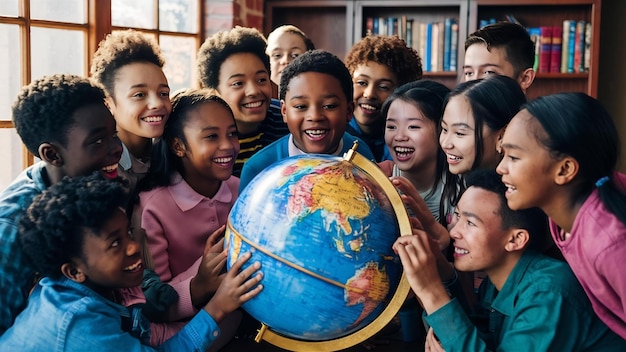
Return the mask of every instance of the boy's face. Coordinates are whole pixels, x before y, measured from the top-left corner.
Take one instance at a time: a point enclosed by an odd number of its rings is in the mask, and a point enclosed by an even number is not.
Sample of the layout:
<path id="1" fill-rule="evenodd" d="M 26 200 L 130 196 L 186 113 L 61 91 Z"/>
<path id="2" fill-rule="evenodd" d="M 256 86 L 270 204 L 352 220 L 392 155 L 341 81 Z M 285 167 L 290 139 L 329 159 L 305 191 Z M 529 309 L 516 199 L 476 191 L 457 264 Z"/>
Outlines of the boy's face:
<path id="1" fill-rule="evenodd" d="M 501 219 L 499 213 L 501 202 L 496 193 L 475 187 L 470 187 L 462 194 L 454 213 L 456 223 L 450 231 L 450 235 L 454 242 L 454 267 L 460 271 L 484 271 L 491 276 L 503 265 L 507 252 L 505 248 L 508 241 L 508 230 L 501 230 Z"/>
<path id="2" fill-rule="evenodd" d="M 160 137 L 163 133 L 164 127 L 172 108 L 169 96 L 170 90 L 167 80 L 161 68 L 153 63 L 138 62 L 125 65 L 118 69 L 115 77 L 113 97 L 107 97 L 106 101 L 112 113 L 116 120 L 121 139 L 127 143 L 135 137 L 150 138 Z"/>
<path id="3" fill-rule="evenodd" d="M 547 202 L 552 198 L 548 195 L 554 194 L 554 188 L 559 187 L 554 181 L 554 176 L 559 174 L 559 163 L 544 146 L 540 144 L 535 136 L 547 134 L 540 124 L 527 110 L 523 108 L 509 123 L 502 138 L 502 149 L 504 156 L 496 170 L 502 177 L 502 181 L 508 188 L 506 195 L 508 206 L 514 210 L 538 207 L 545 209 L 549 206 Z"/>
<path id="4" fill-rule="evenodd" d="M 344 133 L 352 113 L 352 106 L 342 89 L 339 80 L 331 75 L 315 72 L 303 72 L 292 78 L 286 91 L 285 100 L 281 102 L 281 110 L 284 120 L 287 124 L 296 146 L 301 150 L 307 153 L 329 154 L 335 152 Z"/>
<path id="5" fill-rule="evenodd" d="M 380 114 L 380 110 L 383 103 L 396 87 L 398 80 L 394 73 L 385 65 L 370 61 L 357 65 L 352 75 L 353 78 L 354 92 L 353 98 L 355 106 L 354 116 L 359 125 L 363 127 L 378 128 L 385 118 Z"/>
<path id="6" fill-rule="evenodd" d="M 270 58 L 271 79 L 275 84 L 279 86 L 282 72 L 288 64 L 300 55 L 307 51 L 306 45 L 302 37 L 296 34 L 288 32 L 283 32 L 276 35 L 271 36 L 268 39 L 268 43 L 267 52 Z"/>
<path id="7" fill-rule="evenodd" d="M 400 170 L 405 171 L 415 171 L 417 172 L 434 167 L 437 161 L 437 156 L 439 147 L 438 138 L 435 122 L 423 115 L 422 111 L 414 103 L 400 99 L 395 99 L 390 105 L 386 119 L 385 140 L 387 146 L 391 153 L 393 160 Z"/>
<path id="8" fill-rule="evenodd" d="M 104 225 L 102 229 L 96 233 L 86 230 L 82 251 L 82 257 L 74 259 L 76 268 L 85 275 L 84 284 L 98 292 L 104 292 L 112 288 L 122 288 L 138 286 L 142 283 L 144 265 L 141 256 L 141 245 L 130 236 L 129 232 L 127 215 L 119 208 Z"/>
<path id="9" fill-rule="evenodd" d="M 269 73 L 261 60 L 255 55 L 251 53 L 237 53 L 228 57 L 221 65 L 219 75 L 218 91 L 222 97 L 229 105 L 233 111 L 239 132 L 242 134 L 247 134 L 255 132 L 259 124 L 265 119 L 270 102 L 272 91 L 270 80 Z"/>
<path id="10" fill-rule="evenodd" d="M 492 47 L 489 51 L 484 43 L 476 43 L 469 46 L 465 53 L 464 64 L 463 68 L 464 72 L 465 81 L 469 81 L 484 78 L 494 74 L 507 76 L 519 81 L 515 74 L 515 70 L 513 66 L 507 59 L 505 49 L 501 47 Z"/>
<path id="11" fill-rule="evenodd" d="M 116 132 L 116 124 L 110 112 L 103 103 L 80 107 L 73 114 L 74 125 L 67 132 L 67 146 L 57 146 L 57 151 L 62 161 L 63 176 L 81 176 L 90 174 L 99 169 L 107 178 L 113 178 L 117 176 L 117 168 L 122 152 L 121 144 Z"/>
<path id="12" fill-rule="evenodd" d="M 197 191 L 202 194 L 201 189 L 196 189 L 202 185 L 206 187 L 213 185 L 216 193 L 221 181 L 229 178 L 232 174 L 233 167 L 240 148 L 235 122 L 228 108 L 217 102 L 202 103 L 196 108 L 188 111 L 185 124 L 183 128 L 183 133 L 186 139 L 186 145 L 180 153 L 187 182 Z"/>

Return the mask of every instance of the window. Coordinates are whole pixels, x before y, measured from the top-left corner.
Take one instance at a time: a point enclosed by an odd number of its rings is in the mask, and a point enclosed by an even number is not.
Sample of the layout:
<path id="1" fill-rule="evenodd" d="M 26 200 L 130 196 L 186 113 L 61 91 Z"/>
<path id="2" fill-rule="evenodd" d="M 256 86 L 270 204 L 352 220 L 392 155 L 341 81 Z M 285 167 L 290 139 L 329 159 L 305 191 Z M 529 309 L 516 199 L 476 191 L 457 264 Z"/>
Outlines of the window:
<path id="1" fill-rule="evenodd" d="M 201 0 L 112 0 L 108 1 L 88 0 L 0 0 L 0 63 L 0 81 L 4 83 L 0 85 L 0 159 L 2 163 L 0 170 L 0 190 L 4 189 L 25 167 L 33 163 L 33 157 L 24 149 L 11 121 L 11 107 L 21 87 L 47 74 L 60 73 L 69 73 L 88 76 L 90 59 L 97 47 L 99 41 L 112 31 L 131 28 L 154 35 L 159 43 L 166 62 L 164 70 L 172 90 L 198 86 L 195 71 L 195 54 L 201 42 L 200 24 Z"/>

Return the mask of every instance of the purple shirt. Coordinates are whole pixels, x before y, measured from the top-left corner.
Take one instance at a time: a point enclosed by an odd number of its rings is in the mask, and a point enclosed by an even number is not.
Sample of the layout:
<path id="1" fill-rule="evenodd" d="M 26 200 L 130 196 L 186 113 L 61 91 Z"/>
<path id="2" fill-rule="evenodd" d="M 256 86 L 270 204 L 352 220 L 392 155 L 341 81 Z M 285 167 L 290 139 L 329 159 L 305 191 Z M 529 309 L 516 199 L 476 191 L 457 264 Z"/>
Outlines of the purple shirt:
<path id="1" fill-rule="evenodd" d="M 626 226 L 613 214 L 609 212 L 599 198 L 598 191 L 594 190 L 581 207 L 574 221 L 570 236 L 564 241 L 560 239 L 561 229 L 550 219 L 550 229 L 554 240 L 587 294 L 597 315 L 601 318 L 608 327 L 626 340 L 626 274 L 623 270 L 626 256 Z M 615 173 L 615 179 L 626 186 L 626 175 Z"/>
<path id="2" fill-rule="evenodd" d="M 191 279 L 195 276 L 203 254 L 208 237 L 217 229 L 227 222 L 228 215 L 238 195 L 239 179 L 233 176 L 222 182 L 218 191 L 213 198 L 206 197 L 193 190 L 181 176 L 177 175 L 170 186 L 156 188 L 149 191 L 140 193 L 141 221 L 141 227 L 145 230 L 147 242 L 154 264 L 154 269 L 163 282 L 167 282 L 177 291 L 179 298 L 177 307 L 178 311 L 169 318 L 176 319 L 191 317 L 195 312 L 191 300 L 189 286 Z"/>

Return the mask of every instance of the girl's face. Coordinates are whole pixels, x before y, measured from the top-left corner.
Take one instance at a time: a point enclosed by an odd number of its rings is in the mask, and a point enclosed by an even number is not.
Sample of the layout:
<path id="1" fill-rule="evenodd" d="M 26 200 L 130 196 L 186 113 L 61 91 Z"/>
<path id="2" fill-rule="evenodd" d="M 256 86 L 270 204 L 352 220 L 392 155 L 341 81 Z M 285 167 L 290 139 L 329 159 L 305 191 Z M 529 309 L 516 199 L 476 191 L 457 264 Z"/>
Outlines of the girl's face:
<path id="1" fill-rule="evenodd" d="M 283 71 L 287 65 L 300 55 L 306 52 L 306 45 L 303 38 L 296 34 L 288 32 L 283 32 L 278 34 L 269 36 L 268 41 L 267 52 L 270 58 L 270 63 L 271 79 L 278 87 L 280 84 L 280 79 Z"/>
<path id="2" fill-rule="evenodd" d="M 441 124 L 442 129 L 439 139 L 440 145 L 446 155 L 446 159 L 448 163 L 449 169 L 452 174 L 463 174 L 472 170 L 475 161 L 477 157 L 476 152 L 475 121 L 470 103 L 464 95 L 458 95 L 451 98 L 445 108 Z M 483 152 L 481 163 L 478 167 L 482 168 L 491 167 L 495 168 L 500 159 L 499 155 L 496 148 L 500 131 L 494 131 L 485 125 L 482 128 Z"/>
<path id="3" fill-rule="evenodd" d="M 425 167 L 435 165 L 439 146 L 437 139 L 437 134 L 435 122 L 424 116 L 420 110 L 414 103 L 400 99 L 396 99 L 391 104 L 389 108 L 386 120 L 385 141 L 391 153 L 393 160 L 400 170 L 405 171 L 418 171 Z"/>
<path id="4" fill-rule="evenodd" d="M 368 61 L 357 66 L 353 73 L 353 85 L 354 87 L 353 98 L 355 105 L 354 116 L 361 128 L 374 125 L 377 126 L 384 121 L 384 116 L 381 115 L 380 110 L 384 101 L 389 97 L 397 85 L 397 77 L 387 66 L 373 61 Z"/>
<path id="5" fill-rule="evenodd" d="M 128 144 L 134 137 L 149 138 L 157 138 L 163 134 L 164 127 L 172 108 L 169 96 L 170 90 L 167 80 L 161 68 L 152 63 L 139 62 L 126 65 L 120 68 L 117 72 L 115 78 L 113 97 L 106 97 L 107 104 L 116 121 L 121 141 Z"/>
<path id="6" fill-rule="evenodd" d="M 534 135 L 546 135 L 545 131 L 540 124 L 525 108 L 517 114 L 511 121 L 504 132 L 501 145 L 504 157 L 495 170 L 502 176 L 502 181 L 507 187 L 506 197 L 509 207 L 514 210 L 536 207 L 545 209 L 554 188 L 559 186 L 553 182 L 558 172 L 558 160 L 554 159 L 546 148 L 537 139 Z"/>
<path id="7" fill-rule="evenodd" d="M 194 109 L 188 111 L 183 130 L 186 141 L 185 145 L 179 140 L 175 141 L 174 153 L 182 159 L 185 180 L 199 193 L 211 196 L 215 194 L 219 188 L 220 182 L 227 179 L 231 176 L 235 161 L 240 149 L 236 125 L 230 110 L 218 102 L 210 102 L 201 104 Z M 207 191 L 208 184 L 213 186 Z"/>

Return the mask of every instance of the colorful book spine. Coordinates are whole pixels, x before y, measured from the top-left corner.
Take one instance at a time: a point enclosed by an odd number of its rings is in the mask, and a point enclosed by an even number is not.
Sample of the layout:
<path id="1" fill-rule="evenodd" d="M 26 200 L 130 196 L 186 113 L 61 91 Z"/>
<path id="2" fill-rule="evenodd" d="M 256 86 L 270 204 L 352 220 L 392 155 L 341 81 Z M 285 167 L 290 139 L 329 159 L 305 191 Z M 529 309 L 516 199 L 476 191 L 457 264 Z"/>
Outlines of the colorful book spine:
<path id="1" fill-rule="evenodd" d="M 574 20 L 571 20 L 570 23 L 569 31 L 568 52 L 567 69 L 567 73 L 574 73 L 574 59 L 575 49 L 576 35 L 575 37 L 576 31 L 576 23 L 578 23 Z"/>
<path id="2" fill-rule="evenodd" d="M 425 43 L 424 48 L 425 48 L 423 61 L 424 65 L 424 71 L 427 72 L 431 72 L 432 69 L 431 64 L 432 60 L 431 56 L 432 40 L 432 25 L 434 25 L 430 22 L 426 24 Z"/>
<path id="3" fill-rule="evenodd" d="M 368 36 L 374 34 L 374 21 L 372 17 L 367 17 L 366 20 L 366 31 L 365 35 Z"/>
<path id="4" fill-rule="evenodd" d="M 578 73 L 584 72 L 584 55 L 585 35 L 585 31 L 586 21 L 581 20 L 576 23 L 576 33 L 575 38 L 576 36 L 574 59 L 574 71 Z"/>
<path id="5" fill-rule="evenodd" d="M 422 64 L 425 71 L 426 69 L 426 46 L 427 38 L 426 40 L 427 32 L 427 23 L 423 22 L 419 22 L 419 31 L 418 44 L 419 42 L 418 49 L 419 47 L 418 52 L 422 59 Z"/>
<path id="6" fill-rule="evenodd" d="M 539 57 L 539 72 L 544 73 L 550 72 L 551 58 L 552 32 L 553 27 L 549 26 L 540 26 L 541 36 L 541 45 Z"/>
<path id="7" fill-rule="evenodd" d="M 452 24 L 454 20 L 451 18 L 446 18 L 444 21 L 444 33 L 443 56 L 443 71 L 450 71 L 450 58 L 452 39 Z"/>
<path id="8" fill-rule="evenodd" d="M 533 66 L 533 70 L 538 73 L 539 63 L 539 57 L 541 42 L 541 31 L 539 27 L 532 27 L 527 29 L 530 37 L 534 44 L 535 50 L 535 56 Z"/>
<path id="9" fill-rule="evenodd" d="M 562 28 L 562 47 L 561 58 L 560 73 L 567 73 L 568 62 L 569 48 L 569 36 L 570 20 L 564 20 Z"/>
<path id="10" fill-rule="evenodd" d="M 441 54 L 439 45 L 440 41 L 440 36 L 442 35 L 441 30 L 440 22 L 433 22 L 431 28 L 432 28 L 431 35 L 431 71 L 434 72 L 440 71 L 441 69 L 438 64 L 439 62 L 439 58 Z"/>
<path id="11" fill-rule="evenodd" d="M 561 72 L 561 58 L 562 42 L 561 44 L 562 38 L 562 26 L 554 26 L 552 30 L 552 39 L 551 50 L 550 71 L 548 72 L 555 73 Z"/>
<path id="12" fill-rule="evenodd" d="M 450 71 L 456 71 L 457 69 L 457 61 L 458 43 L 459 31 L 458 24 L 455 20 L 452 24 L 452 33 L 450 53 Z"/>
<path id="13" fill-rule="evenodd" d="M 380 33 L 379 28 L 379 23 L 378 19 L 372 19 L 373 23 L 373 28 L 372 32 L 374 35 L 378 35 Z"/>

